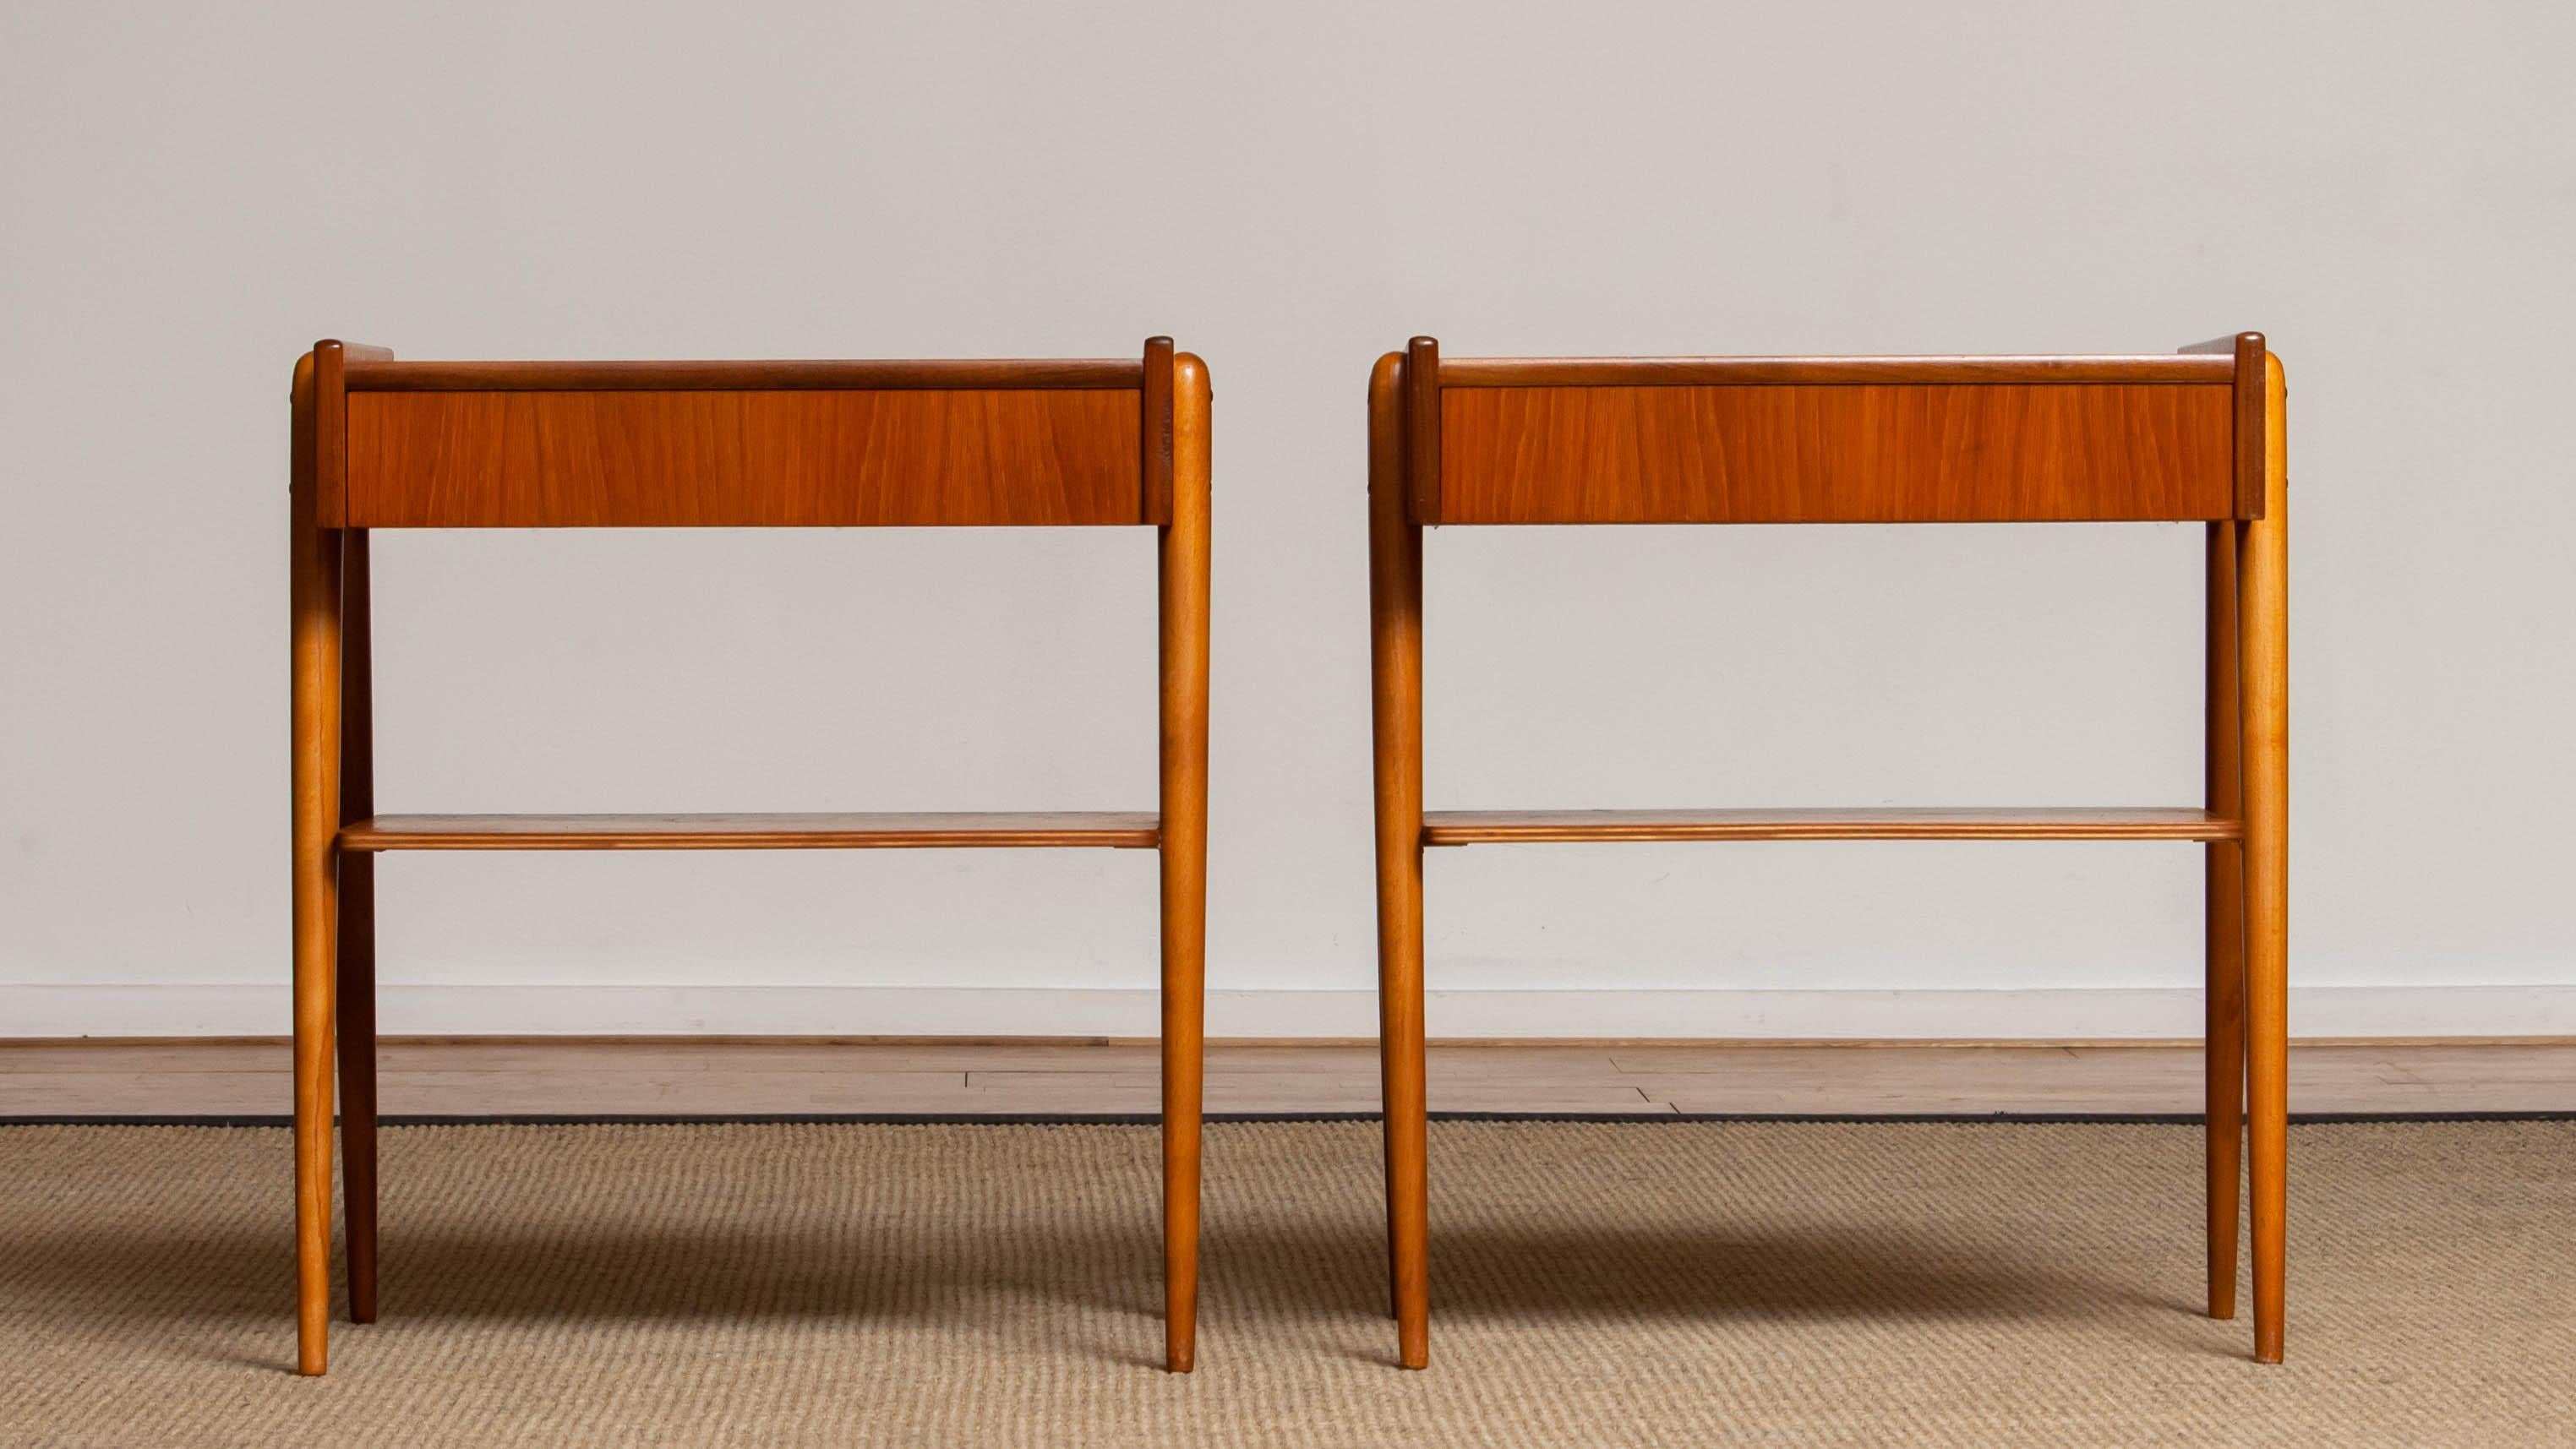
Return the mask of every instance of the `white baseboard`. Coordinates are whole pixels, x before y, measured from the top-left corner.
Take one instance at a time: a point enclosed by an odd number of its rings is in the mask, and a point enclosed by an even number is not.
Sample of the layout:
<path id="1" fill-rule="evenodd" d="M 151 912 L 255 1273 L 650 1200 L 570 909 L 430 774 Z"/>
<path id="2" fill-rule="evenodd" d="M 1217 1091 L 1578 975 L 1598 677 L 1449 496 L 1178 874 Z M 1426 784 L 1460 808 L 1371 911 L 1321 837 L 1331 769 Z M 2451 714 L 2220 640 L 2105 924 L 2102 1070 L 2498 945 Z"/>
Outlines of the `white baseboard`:
<path id="1" fill-rule="evenodd" d="M 396 985 L 382 989 L 378 1024 L 389 1035 L 1153 1036 L 1157 1028 L 1157 995 L 1146 990 L 741 986 L 702 987 Z M 2173 1038 L 2200 1034 L 2203 1004 L 2196 989 L 2065 989 L 2022 990 L 1686 990 L 1432 991 L 1426 1007 L 1434 1038 L 2000 1039 Z M 222 985 L 0 985 L 0 1037 L 280 1036 L 290 1028 L 288 989 L 283 983 Z M 2576 1037 L 2576 986 L 2303 987 L 2292 991 L 2291 1030 L 2298 1037 Z M 1367 991 L 1210 991 L 1206 1031 L 1217 1038 L 1367 1038 L 1377 1032 L 1376 996 Z"/>

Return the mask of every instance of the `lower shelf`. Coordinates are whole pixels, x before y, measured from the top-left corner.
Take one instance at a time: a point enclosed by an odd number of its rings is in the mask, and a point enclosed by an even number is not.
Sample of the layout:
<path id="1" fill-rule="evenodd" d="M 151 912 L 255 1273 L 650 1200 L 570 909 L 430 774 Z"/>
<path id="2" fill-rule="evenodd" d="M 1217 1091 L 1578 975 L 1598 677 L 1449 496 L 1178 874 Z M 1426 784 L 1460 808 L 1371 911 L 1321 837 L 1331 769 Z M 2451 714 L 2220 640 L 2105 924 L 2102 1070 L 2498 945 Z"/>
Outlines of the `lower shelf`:
<path id="1" fill-rule="evenodd" d="M 940 813 L 595 814 L 521 815 L 384 815 L 351 823 L 340 832 L 339 845 L 345 851 L 374 852 L 397 850 L 814 849 L 933 847 L 1068 847 L 1157 848 L 1160 817 L 1152 812 L 954 812 Z"/>
<path id="2" fill-rule="evenodd" d="M 1423 846 L 1457 846 L 1482 843 L 1629 841 L 1994 839 L 1999 840 L 2161 840 L 2210 841 L 2242 839 L 2242 822 L 2195 808 L 2069 808 L 2005 809 L 1729 809 L 1495 811 L 1435 811 L 1424 813 Z"/>

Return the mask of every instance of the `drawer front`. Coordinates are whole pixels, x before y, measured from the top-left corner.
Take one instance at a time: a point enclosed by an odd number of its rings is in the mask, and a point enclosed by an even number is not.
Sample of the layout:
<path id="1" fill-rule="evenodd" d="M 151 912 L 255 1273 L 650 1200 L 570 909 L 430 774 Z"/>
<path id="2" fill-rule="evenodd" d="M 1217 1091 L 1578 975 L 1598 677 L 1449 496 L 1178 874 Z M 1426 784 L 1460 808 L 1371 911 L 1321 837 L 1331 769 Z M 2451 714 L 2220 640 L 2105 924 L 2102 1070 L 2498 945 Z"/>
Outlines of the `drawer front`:
<path id="1" fill-rule="evenodd" d="M 361 391 L 348 394 L 345 525 L 355 527 L 1113 525 L 1145 522 L 1137 390 L 1062 388 L 713 391 Z"/>
<path id="2" fill-rule="evenodd" d="M 1704 522 L 1961 522 L 2220 519 L 2234 516 L 2232 388 L 2196 383 L 2042 384 L 1451 387 L 1442 390 L 1438 521 L 1446 523 Z"/>

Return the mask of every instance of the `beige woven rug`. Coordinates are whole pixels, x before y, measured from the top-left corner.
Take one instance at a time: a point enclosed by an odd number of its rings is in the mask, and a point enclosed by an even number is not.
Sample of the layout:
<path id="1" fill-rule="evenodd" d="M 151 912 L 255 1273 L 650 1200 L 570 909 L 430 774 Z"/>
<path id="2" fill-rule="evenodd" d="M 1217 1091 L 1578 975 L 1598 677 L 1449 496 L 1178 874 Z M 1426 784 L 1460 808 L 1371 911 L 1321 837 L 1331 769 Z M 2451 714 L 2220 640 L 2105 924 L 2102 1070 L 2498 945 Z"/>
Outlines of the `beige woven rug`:
<path id="1" fill-rule="evenodd" d="M 1217 1125 L 1209 1129 L 1201 1368 L 1186 1378 L 1160 1372 L 1153 1130 L 1094 1126 L 480 1126 L 388 1130 L 383 1322 L 336 1326 L 330 1377 L 293 1378 L 287 1136 L 281 1129 L 42 1127 L 0 1128 L 0 1444 L 121 1446 L 920 1445 L 2567 1445 L 2576 1442 L 2576 1123 L 2297 1127 L 2288 1365 L 2248 1363 L 2249 1326 L 2201 1318 L 2197 1130 L 2164 1125 L 1435 1124 L 1433 1367 L 1392 1368 L 1373 1124 Z"/>

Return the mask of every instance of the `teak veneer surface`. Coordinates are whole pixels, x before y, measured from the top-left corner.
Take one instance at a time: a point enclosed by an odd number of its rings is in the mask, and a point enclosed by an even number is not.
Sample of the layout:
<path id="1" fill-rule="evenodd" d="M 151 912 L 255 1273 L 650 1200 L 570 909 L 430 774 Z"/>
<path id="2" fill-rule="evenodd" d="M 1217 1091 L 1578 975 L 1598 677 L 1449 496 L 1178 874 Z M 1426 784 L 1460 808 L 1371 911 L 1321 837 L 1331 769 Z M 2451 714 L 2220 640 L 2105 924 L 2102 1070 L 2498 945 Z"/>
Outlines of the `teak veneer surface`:
<path id="1" fill-rule="evenodd" d="M 1149 522 L 1138 388 L 652 390 L 594 387 L 556 390 L 353 391 L 346 397 L 346 527 L 1117 525 Z"/>
<path id="2" fill-rule="evenodd" d="M 1601 357 L 1543 358 L 1454 358 L 1437 360 L 1436 385 L 1442 389 L 1468 387 L 1747 385 L 2130 383 L 2202 383 L 2228 386 L 2236 376 L 2235 337 L 2216 344 L 2226 355 L 2037 355 Z"/>
<path id="3" fill-rule="evenodd" d="M 1840 808 L 1431 811 L 1423 815 L 1422 843 L 1429 846 L 1562 841 L 1874 840 L 1982 839 L 2005 840 L 2231 840 L 2241 837 L 2241 822 L 2187 807 L 2071 808 L 1845 809 Z"/>
<path id="4" fill-rule="evenodd" d="M 344 383 L 349 392 L 400 391 L 1046 389 L 1137 389 L 1146 383 L 1148 363 L 1135 358 L 1073 359 L 464 361 L 396 360 L 385 349 L 370 349 L 371 357 L 349 356 Z"/>
<path id="5" fill-rule="evenodd" d="M 2203 520 L 2235 517 L 2234 390 L 2224 382 L 1826 383 L 1793 386 L 1767 382 L 1723 385 L 1446 386 L 1439 392 L 1436 514 L 1420 521 L 1447 523 L 1691 523 Z M 1467 363 L 1442 363 L 1444 382 Z"/>
<path id="6" fill-rule="evenodd" d="M 566 814 L 386 815 L 353 822 L 341 831 L 338 844 L 346 851 L 501 849 L 814 849 L 905 847 L 1079 847 L 1154 848 L 1160 839 L 1158 815 L 1150 812 L 951 812 L 933 813 Z"/>

